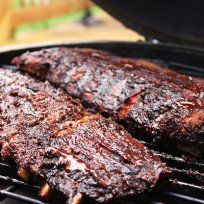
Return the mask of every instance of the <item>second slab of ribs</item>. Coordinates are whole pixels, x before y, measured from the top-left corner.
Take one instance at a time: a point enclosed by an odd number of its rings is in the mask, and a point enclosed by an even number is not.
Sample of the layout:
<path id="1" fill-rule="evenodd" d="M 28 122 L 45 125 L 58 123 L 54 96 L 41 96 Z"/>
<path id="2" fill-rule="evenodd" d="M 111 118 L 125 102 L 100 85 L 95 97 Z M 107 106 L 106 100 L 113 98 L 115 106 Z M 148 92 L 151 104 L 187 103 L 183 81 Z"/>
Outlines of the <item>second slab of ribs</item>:
<path id="1" fill-rule="evenodd" d="M 122 122 L 125 128 L 138 137 L 138 132 L 144 137 L 148 139 L 153 140 L 160 138 L 167 143 L 170 141 L 178 143 L 181 148 L 185 149 L 187 144 L 187 150 L 195 155 L 193 156 L 198 156 L 197 150 L 201 147 L 203 152 L 204 136 L 204 80 L 202 80 L 183 75 L 143 60 L 138 60 L 127 58 L 117 57 L 103 51 L 85 48 L 53 48 L 32 52 L 28 52 L 19 57 L 16 57 L 13 61 L 21 70 L 49 81 L 64 88 L 69 94 L 80 99 L 85 104 L 97 111 L 113 117 L 117 121 Z"/>

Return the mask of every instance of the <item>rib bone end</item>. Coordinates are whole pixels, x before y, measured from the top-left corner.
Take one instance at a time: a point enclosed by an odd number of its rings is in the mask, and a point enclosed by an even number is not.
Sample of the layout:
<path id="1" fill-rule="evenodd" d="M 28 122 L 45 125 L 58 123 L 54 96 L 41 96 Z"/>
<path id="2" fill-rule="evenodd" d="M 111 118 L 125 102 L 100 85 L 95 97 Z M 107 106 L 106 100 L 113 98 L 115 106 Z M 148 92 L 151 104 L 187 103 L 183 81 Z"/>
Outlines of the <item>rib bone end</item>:
<path id="1" fill-rule="evenodd" d="M 4 142 L 2 145 L 1 155 L 3 159 L 9 158 L 10 154 L 10 146 L 8 142 Z"/>
<path id="2" fill-rule="evenodd" d="M 29 172 L 25 169 L 21 167 L 20 169 L 19 167 L 17 174 L 18 172 L 18 174 L 24 181 L 28 181 L 30 177 L 30 176 Z"/>
<path id="3" fill-rule="evenodd" d="M 47 199 L 50 195 L 51 189 L 50 185 L 46 183 L 41 189 L 39 193 L 39 196 L 44 199 Z"/>
<path id="4" fill-rule="evenodd" d="M 73 201 L 73 203 L 71 204 L 80 204 L 82 201 L 82 196 L 84 196 L 80 193 L 78 193 L 74 196 Z"/>

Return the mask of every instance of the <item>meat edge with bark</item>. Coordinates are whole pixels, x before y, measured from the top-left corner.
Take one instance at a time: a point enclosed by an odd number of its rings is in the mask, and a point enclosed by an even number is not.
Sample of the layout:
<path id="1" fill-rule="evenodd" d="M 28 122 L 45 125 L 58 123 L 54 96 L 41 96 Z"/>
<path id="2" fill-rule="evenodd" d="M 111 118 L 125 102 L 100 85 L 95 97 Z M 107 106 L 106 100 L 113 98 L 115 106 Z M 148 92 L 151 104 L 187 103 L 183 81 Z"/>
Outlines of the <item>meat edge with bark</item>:
<path id="1" fill-rule="evenodd" d="M 85 48 L 52 48 L 23 54 L 19 57 L 14 58 L 11 62 L 15 64 L 22 70 L 38 77 L 48 80 L 56 85 L 61 85 L 71 95 L 75 97 L 80 98 L 81 102 L 93 106 L 95 110 L 112 116 L 123 124 L 126 129 L 133 135 L 139 135 L 136 133 L 141 132 L 141 139 L 145 134 L 146 138 L 155 141 L 162 141 L 164 145 L 167 138 L 174 146 L 176 142 L 179 150 L 185 151 L 197 157 L 202 156 L 204 140 L 204 99 L 202 98 L 204 81 L 183 75 L 143 60 L 136 60 L 128 58 L 122 58 L 114 56 L 106 52 L 98 50 Z M 123 99 L 122 105 L 116 109 L 113 105 L 109 110 L 108 108 L 110 105 L 103 100 L 109 101 L 114 104 L 118 99 L 114 98 L 114 93 L 111 95 L 106 94 L 100 96 L 98 90 L 103 94 L 102 89 L 113 88 L 117 94 L 118 84 L 112 80 L 115 84 L 111 84 L 107 81 L 107 87 L 102 84 L 100 89 L 94 88 L 95 84 L 100 83 L 100 81 L 96 81 L 92 72 L 100 70 L 102 79 L 107 79 L 102 76 L 103 71 L 106 73 L 109 68 L 110 72 L 108 78 L 114 79 L 120 76 L 120 82 L 127 78 L 121 78 L 121 74 L 115 73 L 123 70 L 122 75 L 128 74 L 129 79 L 133 73 L 140 74 L 140 78 L 135 78 L 144 84 L 144 81 L 139 79 L 146 77 L 145 80 L 150 80 L 149 84 L 154 84 L 153 88 L 145 85 L 144 88 L 132 93 L 130 88 L 126 89 L 130 94 Z M 198 110 L 193 111 L 193 105 L 194 101 Z M 138 107 L 144 105 L 144 110 Z M 146 101 L 150 101 L 149 107 Z M 110 78 L 110 74 L 112 74 L 113 78 Z M 121 97 L 126 93 L 121 93 Z M 143 122 L 141 117 L 145 117 Z M 187 101 L 184 100 L 187 96 Z M 146 135 L 153 135 L 151 137 Z M 146 74 L 144 77 L 142 74 Z"/>
<path id="2" fill-rule="evenodd" d="M 42 167 L 37 165 L 41 164 L 39 161 L 45 162 L 45 158 L 38 160 L 44 153 L 48 146 L 43 143 L 44 141 L 46 144 L 45 138 L 48 139 L 53 134 L 49 132 L 52 130 L 50 124 L 50 118 L 52 123 L 53 122 L 52 118 L 57 116 L 56 120 L 58 119 L 57 115 L 53 114 L 51 118 L 47 116 L 49 120 L 45 120 L 42 124 L 41 120 L 36 126 L 35 124 L 25 125 L 21 124 L 18 131 L 7 141 L 7 146 L 3 148 L 5 152 L 7 148 L 7 155 L 10 155 L 15 160 L 18 167 L 18 172 L 21 177 L 26 181 L 29 177 L 29 173 L 37 175 L 40 175 L 44 177 L 51 178 L 52 181 L 53 175 L 49 176 L 45 175 L 45 171 L 36 172 Z M 166 165 L 161 163 L 160 159 L 158 157 L 154 156 L 141 144 L 132 138 L 126 131 L 122 129 L 123 134 L 128 135 L 121 138 L 122 140 L 129 139 L 130 146 L 135 142 L 140 146 L 136 146 L 140 149 L 135 148 L 140 152 L 144 148 L 145 155 L 143 159 L 149 159 L 153 162 L 152 165 L 152 171 L 156 170 L 155 171 L 155 177 L 153 176 L 155 180 L 152 181 L 152 186 L 149 187 L 149 189 L 153 188 L 159 179 L 160 176 L 165 176 L 168 172 Z M 45 185 L 40 193 L 43 197 L 49 189 L 49 185 Z M 80 197 L 80 192 L 76 193 L 76 198 L 74 195 L 70 202 L 78 202 Z M 114 140 L 109 143 L 116 146 L 113 148 L 120 148 L 120 145 L 124 145 L 119 140 L 116 144 Z M 118 132 L 108 128 L 104 130 L 104 133 L 108 133 L 112 134 Z M 136 160 L 132 162 L 137 166 L 141 165 L 139 161 L 136 156 Z M 98 114 L 99 121 L 108 121 L 107 119 L 103 119 L 103 117 Z M 82 119 L 78 122 L 80 123 L 76 123 L 76 127 L 80 126 L 80 124 L 84 124 L 86 126 Z M 158 170 L 156 174 L 157 166 L 154 167 L 154 158 L 156 163 L 161 166 L 161 170 L 158 165 Z M 113 122 L 109 122 L 114 126 L 119 128 L 121 127 Z M 66 139 L 72 136 L 68 130 L 67 134 Z M 60 142 L 64 141 L 62 136 L 59 137 Z M 25 161 L 29 162 L 21 166 L 20 162 L 25 163 Z M 36 151 L 39 151 L 40 155 L 35 155 Z M 15 92 L 14 97 L 18 96 L 17 92 Z M 118 154 L 122 156 L 123 150 Z M 50 180 L 50 185 L 55 187 Z M 56 137 L 57 144 L 60 145 L 58 140 Z M 141 191 L 143 191 L 145 187 L 141 187 Z M 117 154 L 113 151 L 111 155 Z M 42 126 L 42 130 L 37 127 Z M 119 135 L 114 137 L 116 140 Z M 130 157 L 131 161 L 134 157 Z M 106 161 L 110 161 L 109 157 Z M 136 171 L 133 175 L 137 175 Z M 9 82 L 8 87 L 11 86 Z M 34 96 L 33 100 L 36 102 Z M 129 152 L 126 154 L 130 156 Z M 5 92 L 5 89 L 1 90 Z M 43 131 L 45 127 L 45 133 Z M 128 146 L 126 150 L 128 152 Z M 137 176 L 142 178 L 140 175 Z M 95 119 L 94 121 L 90 123 L 94 123 Z M 51 134 L 47 136 L 46 134 Z M 61 158 L 56 158 L 59 160 Z M 70 165 L 68 161 L 68 166 Z M 51 168 L 52 173 L 53 169 Z M 34 95 L 37 93 L 33 93 Z M 37 135 L 35 131 L 37 131 Z M 121 187 L 118 189 L 122 189 Z M 10 92 L 7 93 L 10 94 Z M 16 99 L 15 102 L 16 104 Z M 108 134 L 107 137 L 108 139 Z M 66 161 L 65 162 L 67 165 Z M 86 190 L 84 193 L 85 194 Z M 117 193 L 116 196 L 117 198 Z"/>

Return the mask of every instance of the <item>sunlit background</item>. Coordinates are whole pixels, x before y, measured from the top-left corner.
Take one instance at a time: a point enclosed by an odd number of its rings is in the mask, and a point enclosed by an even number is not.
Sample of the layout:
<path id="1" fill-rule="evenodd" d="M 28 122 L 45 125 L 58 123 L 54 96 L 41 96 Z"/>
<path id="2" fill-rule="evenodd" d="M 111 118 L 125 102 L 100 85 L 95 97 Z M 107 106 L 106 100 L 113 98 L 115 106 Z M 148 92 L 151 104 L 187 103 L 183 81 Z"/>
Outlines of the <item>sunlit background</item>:
<path id="1" fill-rule="evenodd" d="M 120 23 L 94 4 L 87 0 L 0 0 L 0 46 L 35 43 L 42 42 L 53 42 L 64 41 L 68 42 L 87 41 L 102 41 L 106 40 L 125 41 L 134 41 L 143 40 L 143 37 L 131 30 L 126 28 Z"/>

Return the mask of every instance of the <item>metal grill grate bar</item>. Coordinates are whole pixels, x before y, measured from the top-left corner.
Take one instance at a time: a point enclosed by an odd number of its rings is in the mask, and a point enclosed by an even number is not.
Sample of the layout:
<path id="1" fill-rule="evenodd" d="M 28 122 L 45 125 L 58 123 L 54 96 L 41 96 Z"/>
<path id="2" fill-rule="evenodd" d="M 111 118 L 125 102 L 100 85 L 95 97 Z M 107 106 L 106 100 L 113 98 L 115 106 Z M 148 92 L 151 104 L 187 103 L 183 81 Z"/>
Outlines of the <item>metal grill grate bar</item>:
<path id="1" fill-rule="evenodd" d="M 16 186 L 12 185 L 10 186 L 3 190 L 8 191 L 12 191 L 15 187 Z"/>
<path id="2" fill-rule="evenodd" d="M 18 186 L 25 187 L 26 187 L 30 188 L 32 186 L 28 184 L 20 180 L 13 178 L 7 177 L 9 176 L 4 176 L 0 175 L 0 180 L 14 184 Z M 40 189 L 40 187 L 35 185 L 32 185 L 33 188 L 38 189 Z"/>
<path id="3" fill-rule="evenodd" d="M 186 202 L 194 203 L 199 204 L 204 204 L 204 200 L 202 200 L 198 198 L 192 197 L 185 195 L 180 194 L 178 193 L 166 191 L 167 192 L 163 192 L 166 196 L 170 196 L 170 197 L 182 200 Z"/>
<path id="4" fill-rule="evenodd" d="M 14 199 L 27 202 L 29 203 L 38 204 L 45 204 L 45 203 L 39 200 L 35 199 L 25 196 L 21 195 L 11 192 L 10 192 L 6 190 L 2 190 L 0 191 L 0 195 L 1 195 Z"/>
<path id="5" fill-rule="evenodd" d="M 203 190 L 204 192 L 204 186 L 200 186 L 189 183 L 184 182 L 176 180 L 176 182 L 174 179 L 170 179 L 168 180 L 174 184 L 172 185 L 178 185 L 179 186 L 191 188 L 199 190 Z"/>

